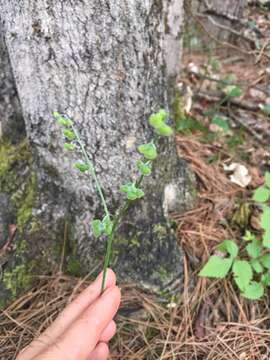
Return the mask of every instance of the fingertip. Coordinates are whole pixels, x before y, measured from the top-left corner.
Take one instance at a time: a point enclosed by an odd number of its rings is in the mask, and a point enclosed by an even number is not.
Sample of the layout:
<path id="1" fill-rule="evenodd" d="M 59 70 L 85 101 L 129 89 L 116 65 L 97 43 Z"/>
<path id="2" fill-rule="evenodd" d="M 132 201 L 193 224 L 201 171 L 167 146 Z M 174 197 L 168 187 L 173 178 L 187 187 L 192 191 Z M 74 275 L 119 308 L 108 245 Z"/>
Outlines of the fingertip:
<path id="1" fill-rule="evenodd" d="M 105 360 L 108 358 L 109 354 L 109 349 L 107 344 L 103 342 L 100 342 L 93 351 L 90 356 L 88 360 Z"/>
<path id="2" fill-rule="evenodd" d="M 116 323 L 112 320 L 105 329 L 102 333 L 100 337 L 100 341 L 105 343 L 109 342 L 114 335 L 115 335 L 116 331 Z"/>
<path id="3" fill-rule="evenodd" d="M 112 287 L 116 285 L 116 276 L 112 269 L 108 268 L 106 272 L 105 287 L 105 289 Z M 99 283 L 101 287 L 101 284 L 103 276 L 103 270 L 98 276 L 95 282 Z"/>

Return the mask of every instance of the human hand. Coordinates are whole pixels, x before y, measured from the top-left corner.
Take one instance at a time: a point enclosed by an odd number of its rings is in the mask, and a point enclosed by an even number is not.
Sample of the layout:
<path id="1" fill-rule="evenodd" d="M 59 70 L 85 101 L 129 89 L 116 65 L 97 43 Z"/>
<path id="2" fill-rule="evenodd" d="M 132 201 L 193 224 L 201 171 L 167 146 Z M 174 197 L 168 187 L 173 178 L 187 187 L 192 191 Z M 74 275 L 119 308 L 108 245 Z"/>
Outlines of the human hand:
<path id="1" fill-rule="evenodd" d="M 121 297 L 120 290 L 116 285 L 116 277 L 112 270 L 108 269 L 106 277 L 105 291 L 100 297 L 102 274 L 73 301 L 69 304 L 46 331 L 29 345 L 18 355 L 17 360 L 104 360 L 108 358 L 109 350 L 107 343 L 114 335 L 116 331 L 116 326 L 114 321 L 112 320 L 118 309 Z"/>

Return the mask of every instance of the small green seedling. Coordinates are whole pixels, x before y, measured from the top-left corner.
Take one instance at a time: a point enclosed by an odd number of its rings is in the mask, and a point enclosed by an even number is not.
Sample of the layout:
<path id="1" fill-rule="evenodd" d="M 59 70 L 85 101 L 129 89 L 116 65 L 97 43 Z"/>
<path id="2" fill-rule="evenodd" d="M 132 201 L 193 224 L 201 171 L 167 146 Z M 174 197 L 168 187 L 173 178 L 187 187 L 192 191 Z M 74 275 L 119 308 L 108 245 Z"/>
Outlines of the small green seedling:
<path id="1" fill-rule="evenodd" d="M 217 254 L 210 257 L 208 261 L 200 271 L 199 276 L 211 278 L 216 278 L 220 279 L 224 278 L 232 271 L 234 280 L 242 296 L 248 299 L 255 300 L 262 297 L 267 287 L 270 287 L 270 207 L 268 203 L 270 199 L 270 172 L 265 173 L 265 181 L 264 185 L 257 188 L 253 195 L 253 199 L 261 208 L 260 223 L 263 234 L 261 236 L 257 236 L 248 230 L 242 238 L 244 245 L 243 251 L 239 255 L 239 247 L 234 240 L 226 240 L 217 246 Z"/>
<path id="2" fill-rule="evenodd" d="M 57 112 L 54 112 L 53 115 L 57 122 L 62 127 L 65 140 L 64 147 L 67 151 L 74 151 L 78 148 L 82 156 L 82 160 L 75 162 L 74 167 L 80 172 L 90 176 L 94 179 L 97 191 L 99 195 L 102 205 L 104 211 L 104 215 L 102 219 L 93 219 L 91 224 L 92 232 L 95 237 L 103 236 L 107 237 L 107 246 L 103 268 L 103 274 L 101 292 L 104 291 L 106 275 L 110 261 L 114 236 L 122 218 L 128 209 L 132 201 L 143 198 L 144 194 L 141 185 L 145 176 L 150 176 L 152 169 L 152 163 L 158 156 L 157 148 L 155 142 L 161 135 L 167 137 L 173 135 L 173 129 L 165 123 L 168 116 L 166 111 L 162 109 L 158 112 L 150 116 L 149 123 L 154 130 L 155 136 L 149 143 L 138 146 L 138 151 L 141 155 L 140 159 L 136 162 L 137 178 L 120 186 L 120 192 L 125 195 L 125 200 L 122 206 L 118 210 L 114 216 L 109 212 L 106 199 L 99 181 L 96 174 L 94 166 L 81 139 L 78 131 L 75 126 L 73 121 Z"/>

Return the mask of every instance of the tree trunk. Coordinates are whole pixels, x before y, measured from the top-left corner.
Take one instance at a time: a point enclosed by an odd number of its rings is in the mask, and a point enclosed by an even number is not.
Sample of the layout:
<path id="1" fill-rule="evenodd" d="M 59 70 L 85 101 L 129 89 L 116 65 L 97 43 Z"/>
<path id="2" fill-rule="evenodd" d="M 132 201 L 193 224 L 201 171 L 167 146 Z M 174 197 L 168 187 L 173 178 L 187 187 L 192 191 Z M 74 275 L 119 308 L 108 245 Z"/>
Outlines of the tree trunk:
<path id="1" fill-rule="evenodd" d="M 225 30 L 231 28 L 237 31 L 241 25 L 240 21 L 243 19 L 245 9 L 247 4 L 247 0 L 199 0 L 198 8 L 200 13 L 207 15 L 207 17 L 204 21 L 207 29 L 209 33 L 218 39 L 222 41 L 228 41 L 233 42 L 235 38 L 229 30 Z"/>
<path id="2" fill-rule="evenodd" d="M 24 123 L 19 102 L 16 89 L 11 67 L 6 46 L 4 41 L 3 26 L 2 22 L 0 22 L 0 138 L 5 137 L 12 139 L 13 142 L 17 142 L 21 137 L 25 135 Z"/>
<path id="3" fill-rule="evenodd" d="M 16 241 L 25 240 L 23 253 L 25 259 L 37 257 L 41 265 L 60 258 L 52 254 L 52 248 L 62 249 L 64 228 L 68 229 L 68 244 L 66 248 L 67 271 L 86 273 L 92 269 L 100 269 L 105 249 L 104 240 L 94 239 L 90 230 L 90 220 L 101 215 L 101 206 L 93 184 L 74 170 L 73 164 L 77 156 L 63 152 L 63 141 L 58 127 L 52 118 L 52 112 L 56 110 L 67 115 L 75 121 L 94 164 L 113 213 L 122 200 L 118 187 L 133 176 L 137 155 L 136 146 L 150 139 L 153 133 L 146 123 L 150 113 L 162 107 L 168 108 L 173 84 L 179 71 L 181 47 L 182 1 L 178 0 L 125 1 L 121 0 L 88 1 L 30 0 L 0 0 L 1 12 L 5 27 L 5 37 L 24 117 L 26 129 L 33 157 L 31 175 L 32 195 L 28 210 L 32 213 L 21 222 L 21 232 Z M 146 198 L 132 207 L 118 233 L 114 253 L 114 267 L 122 280 L 134 280 L 153 289 L 169 289 L 175 280 L 181 280 L 181 254 L 163 211 L 164 205 L 167 211 L 183 211 L 189 199 L 187 170 L 185 164 L 178 159 L 173 142 L 162 141 L 162 152 L 155 166 L 153 176 L 145 184 Z M 36 266 L 32 260 L 31 271 Z"/>

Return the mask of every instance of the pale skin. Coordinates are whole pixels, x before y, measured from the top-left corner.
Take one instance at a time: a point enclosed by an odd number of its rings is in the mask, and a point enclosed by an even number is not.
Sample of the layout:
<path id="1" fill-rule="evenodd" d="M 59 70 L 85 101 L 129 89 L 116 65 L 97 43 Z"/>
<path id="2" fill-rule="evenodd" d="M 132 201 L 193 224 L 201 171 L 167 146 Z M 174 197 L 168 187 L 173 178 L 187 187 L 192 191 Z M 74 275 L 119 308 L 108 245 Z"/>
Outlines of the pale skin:
<path id="1" fill-rule="evenodd" d="M 107 273 L 104 293 L 100 296 L 102 274 L 74 300 L 63 310 L 49 328 L 29 345 L 21 351 L 16 360 L 106 360 L 109 355 L 109 351 L 108 342 L 114 335 L 116 331 L 116 325 L 113 319 L 119 307 L 121 295 L 120 290 L 116 285 L 116 278 L 114 272 L 109 269 Z"/>

